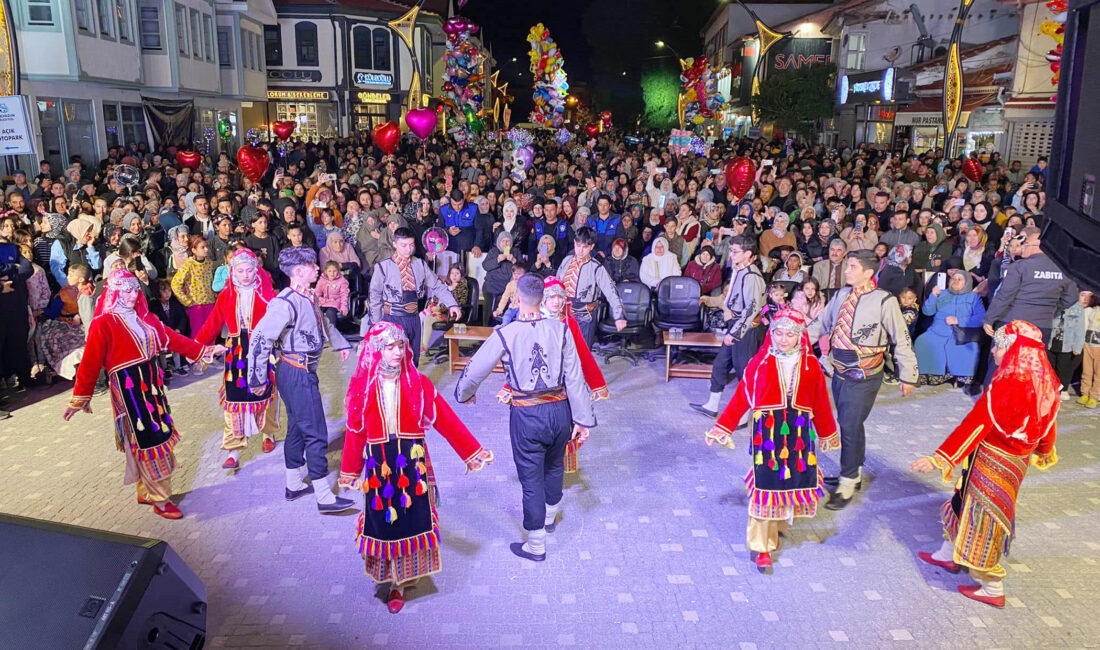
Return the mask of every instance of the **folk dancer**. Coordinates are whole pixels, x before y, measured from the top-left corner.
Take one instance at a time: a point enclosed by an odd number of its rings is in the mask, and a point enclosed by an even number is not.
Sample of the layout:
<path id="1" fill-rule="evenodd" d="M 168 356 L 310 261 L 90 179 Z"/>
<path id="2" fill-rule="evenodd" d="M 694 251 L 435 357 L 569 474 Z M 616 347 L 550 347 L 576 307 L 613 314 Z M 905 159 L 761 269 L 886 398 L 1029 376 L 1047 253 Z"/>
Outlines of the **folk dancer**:
<path id="1" fill-rule="evenodd" d="M 958 585 L 958 591 L 967 597 L 1000 608 L 1005 606 L 1003 581 L 1007 573 L 1000 562 L 1002 554 L 1007 555 L 1014 533 L 1016 498 L 1029 463 L 1043 471 L 1058 462 L 1055 446 L 1060 384 L 1046 356 L 1042 330 L 1030 323 L 1016 319 L 994 332 L 993 355 L 998 367 L 990 384 L 963 421 L 931 455 L 917 459 L 909 470 L 923 473 L 939 469 L 945 482 L 951 482 L 955 465 L 963 464 L 962 475 L 951 498 L 940 509 L 945 541 L 935 553 L 919 552 L 921 560 L 955 573 L 966 567 L 978 585 Z"/>
<path id="2" fill-rule="evenodd" d="M 745 235 L 738 235 L 730 239 L 729 259 L 733 270 L 722 308 L 729 317 L 726 321 L 722 344 L 713 362 L 708 400 L 701 403 L 690 403 L 691 408 L 711 418 L 717 417 L 723 391 L 731 376 L 740 377 L 749 362 L 760 348 L 764 333 L 760 320 L 760 314 L 765 302 L 765 281 L 754 263 L 758 249 L 754 239 Z"/>
<path id="3" fill-rule="evenodd" d="M 290 280 L 290 286 L 284 289 L 268 304 L 266 313 L 255 325 L 249 339 L 248 384 L 254 395 L 262 395 L 269 391 L 271 359 L 276 352 L 278 357 L 275 374 L 278 391 L 287 408 L 287 432 L 284 444 L 286 479 L 285 497 L 289 502 L 314 491 L 319 513 L 328 514 L 355 508 L 353 500 L 333 495 L 334 478 L 329 474 L 326 453 L 329 442 L 316 369 L 326 340 L 344 362 L 350 355 L 350 346 L 329 320 L 321 316 L 309 288 L 317 278 L 319 269 L 315 251 L 309 248 L 295 247 L 282 250 L 279 255 L 279 268 Z M 304 483 L 308 474 L 311 485 Z"/>
<path id="4" fill-rule="evenodd" d="M 577 230 L 574 237 L 574 253 L 565 257 L 559 267 L 557 275 L 561 280 L 569 299 L 569 311 L 576 320 L 586 346 L 590 348 L 595 338 L 596 324 L 597 290 L 606 299 L 614 319 L 616 329 L 620 331 L 627 326 L 622 302 L 606 269 L 599 261 L 590 256 L 596 242 L 596 235 L 592 228 L 586 226 Z"/>
<path id="5" fill-rule="evenodd" d="M 67 422 L 78 411 L 91 412 L 90 403 L 94 388 L 101 371 L 106 369 L 115 425 L 116 447 L 126 455 L 125 485 L 137 483 L 137 503 L 152 505 L 155 513 L 167 519 L 179 519 L 184 515 L 171 501 L 171 476 L 176 466 L 174 449 L 180 438 L 166 396 L 162 371 L 157 362 L 158 356 L 165 351 L 176 352 L 201 363 L 211 363 L 216 355 L 226 350 L 221 345 L 205 346 L 166 327 L 149 312 L 138 279 L 124 268 L 110 273 L 89 329 L 83 357 L 78 367 L 72 398 L 62 414 Z"/>
<path id="6" fill-rule="evenodd" d="M 421 341 L 421 321 L 419 315 L 423 299 L 436 298 L 448 309 L 452 318 L 456 320 L 461 317 L 461 309 L 448 288 L 431 270 L 425 261 L 413 256 L 416 244 L 413 232 L 409 228 L 401 227 L 394 232 L 395 255 L 375 264 L 369 290 L 369 319 L 363 319 L 362 334 L 372 324 L 384 321 L 396 323 L 404 330 L 409 340 L 416 342 Z M 414 368 L 419 362 L 419 342 L 410 349 Z"/>
<path id="7" fill-rule="evenodd" d="M 806 317 L 794 309 L 784 309 L 775 316 L 760 351 L 750 360 L 732 398 L 720 416 L 714 428 L 706 433 L 706 444 L 718 444 L 733 448 L 732 434 L 747 411 L 752 411 L 750 455 L 752 464 L 744 479 L 748 491 L 749 515 L 747 530 L 747 547 L 756 554 L 757 568 L 764 573 L 772 568 L 771 554 L 779 548 L 779 534 L 784 533 L 796 517 L 815 517 L 818 500 L 824 496 L 816 454 L 839 447 L 839 439 L 823 372 L 806 334 Z"/>
<path id="8" fill-rule="evenodd" d="M 202 344 L 212 344 L 224 327 L 227 332 L 223 382 L 219 389 L 219 396 L 224 418 L 222 449 L 229 452 L 222 468 L 238 470 L 240 451 L 246 447 L 248 439 L 258 433 L 263 435 L 262 452 L 269 453 L 275 449 L 275 434 L 279 428 L 278 414 L 279 405 L 275 390 L 274 369 L 269 367 L 267 388 L 259 395 L 252 394 L 247 381 L 247 366 L 250 331 L 265 315 L 268 305 L 275 296 L 270 276 L 260 268 L 260 259 L 250 249 L 238 249 L 230 259 L 230 282 L 219 294 L 212 312 L 195 338 Z"/>
<path id="9" fill-rule="evenodd" d="M 539 310 L 543 295 L 543 281 L 532 273 L 518 279 L 517 288 L 520 300 L 518 320 L 497 328 L 470 360 L 456 386 L 456 397 L 459 402 L 473 401 L 477 388 L 489 375 L 498 362 L 502 362 L 511 391 L 509 428 L 514 460 L 523 493 L 523 526 L 527 533 L 527 542 L 510 544 L 511 550 L 516 556 L 538 562 L 546 559 L 545 540 L 546 532 L 553 532 L 563 496 L 564 454 L 567 443 L 572 440 L 579 445 L 588 437 L 590 428 L 595 426 L 590 392 L 584 380 L 577 348 L 565 322 L 540 316 Z"/>
<path id="10" fill-rule="evenodd" d="M 404 590 L 422 577 L 441 570 L 439 523 L 436 508 L 435 481 L 426 439 L 427 430 L 434 427 L 466 463 L 468 471 L 478 471 L 492 462 L 493 454 L 482 447 L 427 378 L 413 367 L 406 335 L 397 324 L 382 321 L 372 326 L 365 344 L 360 349 L 358 364 L 348 388 L 345 405 L 348 416 L 339 480 L 340 487 L 363 490 L 367 502 L 358 520 L 357 545 L 366 563 L 366 573 L 379 583 L 389 583 L 388 609 L 395 614 L 404 606 Z"/>
<path id="11" fill-rule="evenodd" d="M 862 488 L 862 466 L 865 460 L 866 436 L 864 425 L 883 381 L 884 359 L 891 345 L 897 362 L 902 397 L 907 396 L 914 390 L 918 377 L 917 363 L 906 323 L 896 297 L 877 287 L 873 278 L 880 262 L 871 250 L 858 250 L 848 253 L 845 265 L 845 280 L 848 286 L 839 290 L 808 328 L 809 340 L 818 340 L 823 335 L 829 335 L 834 373 L 831 384 L 841 436 L 841 470 L 838 478 L 825 477 L 825 485 L 836 488 L 824 507 L 840 511 L 850 503 L 855 491 Z"/>

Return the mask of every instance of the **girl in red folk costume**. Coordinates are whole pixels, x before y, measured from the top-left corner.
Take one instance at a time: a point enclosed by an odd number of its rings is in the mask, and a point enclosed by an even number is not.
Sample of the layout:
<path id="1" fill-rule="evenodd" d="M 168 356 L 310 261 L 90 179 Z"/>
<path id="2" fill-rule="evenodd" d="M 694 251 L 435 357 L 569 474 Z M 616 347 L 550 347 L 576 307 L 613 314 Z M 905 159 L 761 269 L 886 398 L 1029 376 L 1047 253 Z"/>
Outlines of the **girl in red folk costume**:
<path id="1" fill-rule="evenodd" d="M 806 331 L 806 317 L 794 309 L 783 309 L 775 315 L 760 351 L 750 360 L 732 399 L 718 419 L 715 427 L 706 433 L 706 442 L 733 448 L 732 435 L 746 411 L 752 410 L 750 452 L 753 465 L 745 476 L 749 505 L 747 544 L 750 551 L 757 553 L 756 563 L 759 571 L 766 572 L 772 568 L 771 553 L 779 548 L 779 537 L 797 517 L 814 517 L 818 501 L 824 495 L 816 453 L 839 449 L 838 429 L 831 407 L 821 366 L 814 356 Z"/>
<path id="2" fill-rule="evenodd" d="M 137 278 L 127 270 L 119 269 L 111 272 L 90 326 L 82 360 L 78 367 L 72 399 L 62 414 L 66 422 L 80 410 L 91 413 L 90 402 L 95 384 L 102 369 L 106 369 L 116 430 L 116 443 L 119 450 L 126 452 L 125 484 L 137 483 L 138 503 L 152 504 L 157 515 L 170 519 L 182 518 L 182 512 L 168 500 L 171 495 L 170 477 L 176 465 L 173 449 L 180 439 L 166 397 L 162 373 L 156 361 L 161 352 L 172 351 L 207 364 L 226 349 L 221 346 L 204 346 L 167 328 L 149 312 Z"/>
<path id="3" fill-rule="evenodd" d="M 251 392 L 247 384 L 249 337 L 254 323 L 258 323 L 266 312 L 268 304 L 275 296 L 269 275 L 261 269 L 258 257 L 250 249 L 238 249 L 229 261 L 231 281 L 218 296 L 214 309 L 195 338 L 199 343 L 211 345 L 225 326 L 227 333 L 223 383 L 219 391 L 225 422 L 222 446 L 229 454 L 222 467 L 226 469 L 239 469 L 239 452 L 246 447 L 247 439 L 258 433 L 263 433 L 263 452 L 268 453 L 275 449 L 275 434 L 279 429 L 278 415 L 279 405 L 274 388 L 274 371 L 269 368 L 267 385 L 259 396 Z"/>
<path id="4" fill-rule="evenodd" d="M 544 317 L 553 318 L 565 321 L 573 338 L 580 359 L 583 377 L 591 392 L 592 402 L 609 398 L 606 381 L 591 351 L 585 342 L 577 322 L 572 315 L 566 289 L 561 280 L 554 276 L 548 276 L 544 281 L 544 295 L 542 309 Z M 565 457 L 565 473 L 574 473 L 578 471 L 578 453 L 587 436 L 567 442 Z"/>
<path id="5" fill-rule="evenodd" d="M 387 604 L 391 613 L 398 613 L 404 605 L 404 589 L 421 577 L 441 570 L 434 477 L 425 439 L 426 430 L 434 427 L 464 460 L 469 471 L 477 471 L 492 462 L 493 453 L 483 448 L 432 385 L 431 381 L 413 367 L 404 330 L 396 324 L 383 321 L 372 326 L 361 348 L 358 365 L 349 385 L 346 400 L 347 424 L 339 481 L 340 487 L 364 490 L 367 504 L 358 521 L 357 543 L 366 564 L 366 573 L 379 583 L 391 583 Z"/>
<path id="6" fill-rule="evenodd" d="M 928 472 L 939 469 L 945 482 L 952 482 L 954 466 L 963 463 L 963 472 L 953 495 L 940 509 L 945 541 L 935 553 L 918 553 L 921 560 L 955 573 L 965 566 L 978 585 L 959 585 L 958 591 L 969 598 L 1001 608 L 1005 605 L 1003 580 L 1007 573 L 1000 563 L 1002 554 L 1007 555 L 1013 535 L 1018 491 L 1030 462 L 1042 471 L 1057 463 L 1055 444 L 1060 384 L 1046 356 L 1041 331 L 1030 323 L 1016 319 L 999 329 L 994 335 L 993 358 L 999 365 L 988 388 L 961 423 L 930 456 L 920 458 L 911 465 L 911 472 Z"/>

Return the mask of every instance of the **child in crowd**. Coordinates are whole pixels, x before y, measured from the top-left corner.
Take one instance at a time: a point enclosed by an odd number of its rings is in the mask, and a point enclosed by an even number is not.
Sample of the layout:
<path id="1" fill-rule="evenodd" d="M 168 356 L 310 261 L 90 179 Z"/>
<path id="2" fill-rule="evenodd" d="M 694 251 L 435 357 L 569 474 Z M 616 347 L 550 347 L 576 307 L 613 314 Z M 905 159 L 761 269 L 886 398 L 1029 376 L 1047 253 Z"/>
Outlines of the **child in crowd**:
<path id="1" fill-rule="evenodd" d="M 767 290 L 767 302 L 761 311 L 760 317 L 763 324 L 768 325 L 777 313 L 787 306 L 787 294 L 786 289 L 783 284 L 777 283 L 772 283 Z"/>
<path id="2" fill-rule="evenodd" d="M 518 262 L 513 265 L 512 276 L 498 302 L 497 307 L 492 314 L 502 320 L 502 325 L 506 325 L 514 320 L 518 314 L 519 303 L 519 299 L 517 291 L 517 280 L 527 273 L 526 265 L 521 262 Z"/>
<path id="3" fill-rule="evenodd" d="M 216 296 L 212 289 L 214 270 L 214 262 L 208 258 L 209 249 L 206 241 L 201 235 L 192 235 L 189 240 L 190 257 L 184 263 L 171 281 L 171 287 L 177 299 L 185 308 L 191 331 L 198 332 L 213 310 Z"/>
<path id="4" fill-rule="evenodd" d="M 91 320 L 94 310 L 95 283 L 90 280 L 91 270 L 86 264 L 73 263 L 66 273 L 67 283 L 47 305 L 39 322 L 36 340 L 39 356 L 56 375 L 72 381 L 75 376 L 76 365 L 80 362 L 80 354 L 73 354 L 83 349 L 86 338 L 86 326 Z"/>
<path id="5" fill-rule="evenodd" d="M 229 281 L 231 267 L 229 263 L 238 246 L 231 245 L 226 251 L 224 255 L 223 264 L 215 270 L 212 283 L 212 290 L 216 293 L 220 293 L 225 287 Z"/>
<path id="6" fill-rule="evenodd" d="M 156 298 L 153 294 L 154 288 L 152 287 L 148 272 L 142 263 L 140 256 L 130 261 L 127 265 L 127 269 L 138 279 L 142 293 L 148 303 Z"/>
<path id="7" fill-rule="evenodd" d="M 1085 331 L 1083 352 L 1082 353 L 1083 363 L 1080 387 L 1081 393 L 1078 403 L 1090 409 L 1094 409 L 1100 406 L 1100 306 L 1092 292 L 1082 291 L 1079 295 L 1079 302 L 1084 308 L 1084 327 Z"/>
<path id="8" fill-rule="evenodd" d="M 915 331 L 918 319 L 920 314 L 917 302 L 917 296 L 914 290 L 910 288 L 905 288 L 899 293 L 898 298 L 902 315 L 907 324 L 910 337 L 915 339 Z"/>
<path id="9" fill-rule="evenodd" d="M 330 321 L 335 326 L 339 317 L 347 317 L 349 312 L 349 296 L 350 292 L 348 280 L 341 274 L 340 265 L 334 261 L 328 261 L 324 266 L 324 272 L 317 282 L 314 293 L 321 311 Z"/>
<path id="10" fill-rule="evenodd" d="M 184 336 L 190 336 L 189 320 L 183 306 L 174 295 L 171 282 L 162 278 L 155 282 L 156 299 L 149 302 L 149 310 L 154 315 L 167 327 Z M 171 378 L 173 373 L 184 376 L 189 373 L 179 354 L 165 351 L 161 359 L 161 365 L 164 370 L 166 384 Z M 170 363 L 170 359 L 174 359 L 174 366 Z"/>

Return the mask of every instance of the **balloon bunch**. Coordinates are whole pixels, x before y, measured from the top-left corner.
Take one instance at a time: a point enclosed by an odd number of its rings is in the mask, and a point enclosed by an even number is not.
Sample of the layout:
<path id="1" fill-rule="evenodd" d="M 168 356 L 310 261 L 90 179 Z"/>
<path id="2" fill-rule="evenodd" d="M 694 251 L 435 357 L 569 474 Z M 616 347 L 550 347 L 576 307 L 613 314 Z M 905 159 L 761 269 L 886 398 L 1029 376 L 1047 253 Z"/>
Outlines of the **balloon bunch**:
<path id="1" fill-rule="evenodd" d="M 1054 14 L 1052 19 L 1045 20 L 1040 24 L 1039 34 L 1050 36 L 1056 43 L 1056 47 L 1048 51 L 1046 57 L 1053 75 L 1051 81 L 1052 85 L 1057 86 L 1059 81 L 1061 60 L 1062 56 L 1066 17 L 1067 19 L 1068 0 L 1051 0 L 1044 5 Z M 1051 99 L 1056 100 L 1056 97 Z"/>
<path id="2" fill-rule="evenodd" d="M 562 128 L 558 130 L 556 138 L 559 143 L 564 144 L 568 143 L 569 141 L 573 139 L 573 134 L 565 128 Z"/>
<path id="3" fill-rule="evenodd" d="M 534 123 L 547 128 L 560 128 L 564 121 L 565 100 L 568 94 L 567 76 L 563 69 L 563 57 L 544 24 L 540 23 L 531 28 L 527 41 L 531 44 L 530 59 L 530 67 L 534 81 L 534 90 L 533 94 L 534 108 L 530 115 L 530 120 Z"/>
<path id="4" fill-rule="evenodd" d="M 600 113 L 600 132 L 608 131 L 613 129 L 612 112 L 606 110 Z"/>
<path id="5" fill-rule="evenodd" d="M 515 127 L 506 133 L 508 138 L 512 143 L 514 148 L 517 149 L 530 145 L 535 140 L 530 132 L 523 128 Z"/>
<path id="6" fill-rule="evenodd" d="M 714 118 L 714 114 L 726 100 L 716 89 L 716 77 L 705 56 L 701 56 L 693 59 L 689 58 L 681 61 L 682 72 L 680 78 L 682 86 L 681 91 L 684 102 L 684 118 L 687 122 L 698 125 L 703 124 L 706 120 Z"/>
<path id="7" fill-rule="evenodd" d="M 479 31 L 479 26 L 465 17 L 457 16 L 448 19 L 444 25 L 444 31 L 447 35 L 446 50 L 443 59 L 445 69 L 443 87 L 444 95 L 440 102 L 454 114 L 457 121 L 464 124 L 468 132 L 479 133 L 484 130 L 484 122 L 480 116 L 481 106 L 483 99 L 482 82 L 485 76 L 478 71 L 480 52 L 477 46 L 469 40 L 471 35 Z"/>

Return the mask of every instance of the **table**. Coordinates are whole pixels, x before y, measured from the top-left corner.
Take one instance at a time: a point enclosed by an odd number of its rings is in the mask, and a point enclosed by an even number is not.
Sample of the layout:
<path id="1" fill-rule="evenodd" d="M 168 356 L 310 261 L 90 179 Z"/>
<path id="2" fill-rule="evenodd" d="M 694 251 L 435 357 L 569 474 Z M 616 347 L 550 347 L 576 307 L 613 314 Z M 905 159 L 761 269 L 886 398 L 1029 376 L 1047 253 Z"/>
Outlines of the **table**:
<path id="1" fill-rule="evenodd" d="M 672 358 L 675 347 L 707 347 L 716 348 L 722 346 L 722 338 L 710 332 L 684 332 L 681 339 L 670 339 L 667 332 L 661 332 L 662 338 L 665 347 L 666 365 L 665 381 L 668 382 L 672 377 L 709 379 L 711 375 L 712 365 L 693 363 L 673 363 Z"/>
<path id="2" fill-rule="evenodd" d="M 453 326 L 443 335 L 448 344 L 448 352 L 449 374 L 463 369 L 469 362 L 471 357 L 462 355 L 460 345 L 461 341 L 477 341 L 482 342 L 486 340 L 493 334 L 494 328 L 485 326 L 466 326 L 465 333 L 457 333 Z M 499 362 L 493 372 L 505 372 L 503 367 Z"/>

